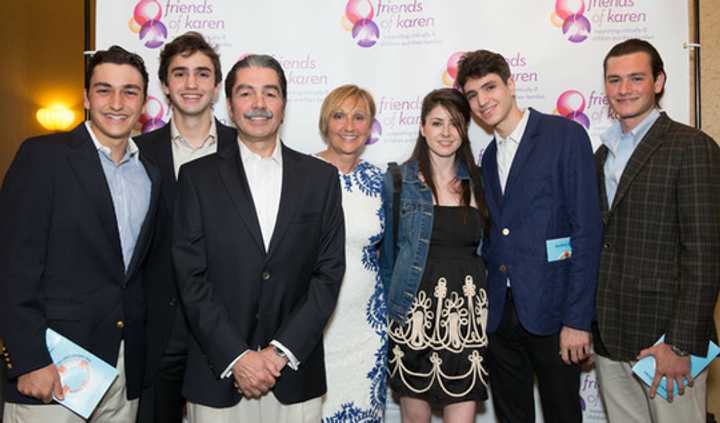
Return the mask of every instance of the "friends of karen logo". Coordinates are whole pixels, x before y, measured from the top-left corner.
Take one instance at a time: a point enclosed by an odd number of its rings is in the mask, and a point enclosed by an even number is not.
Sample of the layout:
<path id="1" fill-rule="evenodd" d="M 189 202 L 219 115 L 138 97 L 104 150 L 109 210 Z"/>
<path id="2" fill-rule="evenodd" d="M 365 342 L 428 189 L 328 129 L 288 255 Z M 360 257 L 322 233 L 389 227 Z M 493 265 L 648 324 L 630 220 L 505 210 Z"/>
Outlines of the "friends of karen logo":
<path id="1" fill-rule="evenodd" d="M 162 101 L 156 97 L 148 95 L 145 110 L 140 117 L 139 121 L 142 133 L 146 133 L 162 127 L 167 123 L 163 119 L 166 112 L 165 107 Z"/>
<path id="2" fill-rule="evenodd" d="M 162 14 L 162 7 L 158 1 L 154 0 L 140 0 L 133 9 L 133 14 L 128 24 L 129 28 L 132 32 L 137 33 L 144 46 L 151 49 L 157 48 L 163 45 L 167 38 L 168 32 L 166 27 L 161 20 Z"/>
<path id="3" fill-rule="evenodd" d="M 580 124 L 586 129 L 590 129 L 590 119 L 584 112 L 587 104 L 584 96 L 578 90 L 567 90 L 560 94 L 556 102 L 555 114 L 563 116 Z"/>
<path id="4" fill-rule="evenodd" d="M 465 52 L 458 51 L 450 55 L 447 61 L 446 66 L 446 70 L 443 72 L 442 79 L 444 86 L 459 89 L 461 88 L 457 86 L 456 79 L 459 65 L 459 61 L 464 57 Z"/>
<path id="5" fill-rule="evenodd" d="M 368 48 L 376 44 L 380 36 L 380 31 L 378 26 L 373 20 L 375 14 L 375 10 L 370 0 L 349 0 L 346 5 L 344 14 L 341 20 L 342 27 L 347 31 L 351 31 L 353 39 L 359 47 Z"/>
<path id="6" fill-rule="evenodd" d="M 551 23 L 555 26 L 561 28 L 563 33 L 567 40 L 573 43 L 580 43 L 584 41 L 588 38 L 591 31 L 591 25 L 590 21 L 584 14 L 586 10 L 586 6 L 584 0 L 555 0 L 555 5 L 554 10 L 551 15 Z"/>

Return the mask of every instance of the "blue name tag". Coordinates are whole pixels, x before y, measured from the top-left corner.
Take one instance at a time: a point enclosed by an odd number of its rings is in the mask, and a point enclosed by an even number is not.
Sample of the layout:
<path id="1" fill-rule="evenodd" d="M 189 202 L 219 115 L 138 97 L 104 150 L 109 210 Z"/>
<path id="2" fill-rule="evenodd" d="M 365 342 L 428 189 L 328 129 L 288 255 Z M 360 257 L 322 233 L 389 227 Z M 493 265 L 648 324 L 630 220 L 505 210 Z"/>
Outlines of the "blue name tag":
<path id="1" fill-rule="evenodd" d="M 546 246 L 547 252 L 548 262 L 551 262 L 563 260 L 570 258 L 572 255 L 572 249 L 569 236 L 563 238 L 551 239 L 546 241 Z"/>

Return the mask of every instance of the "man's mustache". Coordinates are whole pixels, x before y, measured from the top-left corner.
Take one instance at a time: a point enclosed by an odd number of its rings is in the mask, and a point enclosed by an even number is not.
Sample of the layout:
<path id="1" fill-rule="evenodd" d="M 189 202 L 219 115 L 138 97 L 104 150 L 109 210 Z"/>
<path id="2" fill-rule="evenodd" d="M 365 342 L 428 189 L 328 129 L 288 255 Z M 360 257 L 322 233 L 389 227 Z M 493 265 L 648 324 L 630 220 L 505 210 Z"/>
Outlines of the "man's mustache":
<path id="1" fill-rule="evenodd" d="M 266 109 L 253 109 L 253 110 L 246 112 L 243 114 L 244 118 L 248 119 L 259 118 L 272 119 L 274 115 L 273 114 L 272 112 Z"/>

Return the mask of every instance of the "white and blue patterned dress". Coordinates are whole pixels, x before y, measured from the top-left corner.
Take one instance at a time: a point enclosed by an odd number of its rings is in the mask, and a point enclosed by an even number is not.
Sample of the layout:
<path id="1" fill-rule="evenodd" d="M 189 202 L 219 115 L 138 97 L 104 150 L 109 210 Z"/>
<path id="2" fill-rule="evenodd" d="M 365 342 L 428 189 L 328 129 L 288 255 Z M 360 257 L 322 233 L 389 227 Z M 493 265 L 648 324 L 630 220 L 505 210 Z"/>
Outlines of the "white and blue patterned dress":
<path id="1" fill-rule="evenodd" d="M 352 172 L 346 175 L 339 172 L 346 233 L 346 270 L 335 311 L 326 327 L 324 335 L 324 345 L 327 380 L 327 394 L 323 397 L 322 414 L 322 423 L 359 423 L 382 422 L 386 397 L 387 351 L 387 315 L 382 286 L 379 276 L 378 251 L 384 228 L 381 198 L 383 176 L 379 168 L 362 160 Z"/>

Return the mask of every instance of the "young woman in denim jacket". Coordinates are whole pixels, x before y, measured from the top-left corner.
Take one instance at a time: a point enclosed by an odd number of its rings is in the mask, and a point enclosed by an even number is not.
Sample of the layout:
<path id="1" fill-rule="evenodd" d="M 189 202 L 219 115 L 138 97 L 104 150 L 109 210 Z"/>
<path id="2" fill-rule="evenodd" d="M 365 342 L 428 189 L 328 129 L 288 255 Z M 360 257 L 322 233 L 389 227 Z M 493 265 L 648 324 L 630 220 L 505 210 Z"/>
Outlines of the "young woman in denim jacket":
<path id="1" fill-rule="evenodd" d="M 479 170 L 474 163 L 467 133 L 470 116 L 470 108 L 465 98 L 455 89 L 441 89 L 430 92 L 423 101 L 420 132 L 411 158 L 401 166 L 401 186 L 399 204 L 393 204 L 394 184 L 392 172 L 386 174 L 383 191 L 386 228 L 381 250 L 380 273 L 386 290 L 389 316 L 389 354 L 390 386 L 400 399 L 403 422 L 430 422 L 432 408 L 442 408 L 445 421 L 474 421 L 476 401 L 487 400 L 487 374 L 484 359 L 488 341 L 486 333 L 487 307 L 485 268 L 479 253 L 487 216 L 480 184 Z M 397 241 L 393 231 L 395 207 L 399 207 Z"/>

